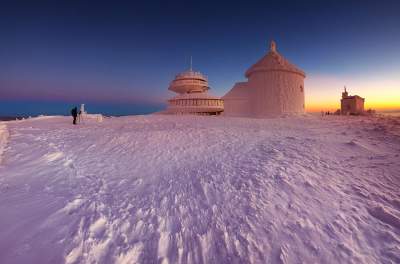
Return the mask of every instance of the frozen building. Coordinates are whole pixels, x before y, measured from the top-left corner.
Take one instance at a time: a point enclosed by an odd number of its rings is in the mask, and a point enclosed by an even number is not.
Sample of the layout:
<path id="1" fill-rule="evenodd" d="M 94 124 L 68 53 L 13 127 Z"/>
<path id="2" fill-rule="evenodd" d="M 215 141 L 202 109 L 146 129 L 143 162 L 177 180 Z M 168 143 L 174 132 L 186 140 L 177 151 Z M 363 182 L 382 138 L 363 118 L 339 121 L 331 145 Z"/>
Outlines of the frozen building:
<path id="1" fill-rule="evenodd" d="M 178 95 L 168 100 L 168 107 L 165 113 L 172 114 L 186 114 L 209 115 L 219 115 L 224 109 L 223 101 L 218 97 L 213 96 L 208 93 L 209 87 L 207 78 L 199 72 L 192 71 L 192 67 L 191 70 L 178 74 L 170 84 L 168 89 L 178 94 Z"/>
<path id="2" fill-rule="evenodd" d="M 357 95 L 351 96 L 349 96 L 345 86 L 344 88 L 344 92 L 342 92 L 341 107 L 341 114 L 344 115 L 359 115 L 364 113 L 364 103 L 365 99 Z"/>
<path id="3" fill-rule="evenodd" d="M 284 114 L 291 114 L 304 113 L 304 83 L 305 73 L 287 60 L 282 55 L 277 52 L 276 45 L 273 40 L 270 45 L 270 49 L 268 53 L 246 71 L 245 75 L 248 80 L 245 82 L 237 82 L 234 86 L 226 95 L 221 98 L 224 100 L 224 115 L 229 116 L 254 117 L 269 117 L 278 116 Z"/>

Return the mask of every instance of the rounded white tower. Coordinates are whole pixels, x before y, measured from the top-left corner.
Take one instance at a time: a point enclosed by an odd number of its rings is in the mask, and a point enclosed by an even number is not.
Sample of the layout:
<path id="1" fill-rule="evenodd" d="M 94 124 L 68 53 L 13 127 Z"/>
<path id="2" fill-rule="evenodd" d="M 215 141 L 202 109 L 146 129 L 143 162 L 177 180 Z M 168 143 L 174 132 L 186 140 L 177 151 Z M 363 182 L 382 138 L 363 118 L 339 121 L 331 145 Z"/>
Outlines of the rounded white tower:
<path id="1" fill-rule="evenodd" d="M 304 113 L 305 106 L 304 83 L 305 73 L 292 64 L 277 52 L 276 44 L 273 40 L 270 45 L 270 50 L 265 56 L 246 71 L 245 75 L 248 79 L 248 87 L 252 89 L 250 100 L 253 102 L 252 111 L 256 117 L 265 117 L 286 114 Z"/>

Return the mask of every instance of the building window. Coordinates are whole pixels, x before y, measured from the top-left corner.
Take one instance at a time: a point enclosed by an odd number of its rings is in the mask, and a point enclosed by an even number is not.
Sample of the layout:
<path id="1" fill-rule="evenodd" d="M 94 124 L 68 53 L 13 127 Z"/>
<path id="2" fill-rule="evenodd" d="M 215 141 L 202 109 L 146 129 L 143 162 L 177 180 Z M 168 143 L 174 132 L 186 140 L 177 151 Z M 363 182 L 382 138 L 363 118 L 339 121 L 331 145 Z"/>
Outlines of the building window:
<path id="1" fill-rule="evenodd" d="M 304 89 L 302 85 L 300 85 L 300 92 L 303 93 L 304 91 Z"/>

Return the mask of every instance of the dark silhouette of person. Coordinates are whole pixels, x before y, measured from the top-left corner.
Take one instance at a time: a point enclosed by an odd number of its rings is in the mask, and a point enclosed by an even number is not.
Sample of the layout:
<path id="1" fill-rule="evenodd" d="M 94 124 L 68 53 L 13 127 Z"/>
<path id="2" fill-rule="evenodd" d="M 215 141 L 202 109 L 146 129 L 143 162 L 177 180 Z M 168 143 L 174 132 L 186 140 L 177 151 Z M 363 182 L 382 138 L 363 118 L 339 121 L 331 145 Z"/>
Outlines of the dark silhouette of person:
<path id="1" fill-rule="evenodd" d="M 75 107 L 71 110 L 71 114 L 73 118 L 73 124 L 76 125 L 76 123 L 78 112 L 77 107 Z"/>

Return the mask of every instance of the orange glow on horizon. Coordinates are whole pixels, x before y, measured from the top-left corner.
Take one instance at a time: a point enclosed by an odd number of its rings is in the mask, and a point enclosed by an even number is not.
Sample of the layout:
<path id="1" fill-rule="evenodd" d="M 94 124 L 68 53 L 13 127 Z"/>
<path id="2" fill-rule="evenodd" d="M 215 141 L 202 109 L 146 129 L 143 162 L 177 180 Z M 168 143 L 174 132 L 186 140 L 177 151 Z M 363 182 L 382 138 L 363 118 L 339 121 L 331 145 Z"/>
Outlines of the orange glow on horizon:
<path id="1" fill-rule="evenodd" d="M 310 112 L 329 111 L 335 111 L 340 108 L 341 93 L 346 85 L 349 95 L 358 95 L 365 98 L 365 109 L 373 109 L 379 111 L 400 110 L 400 77 L 387 76 L 383 79 L 357 78 L 339 77 L 315 75 L 312 75 L 305 79 L 306 95 L 306 111 Z"/>

